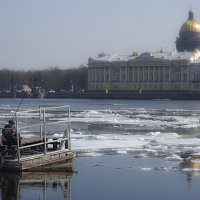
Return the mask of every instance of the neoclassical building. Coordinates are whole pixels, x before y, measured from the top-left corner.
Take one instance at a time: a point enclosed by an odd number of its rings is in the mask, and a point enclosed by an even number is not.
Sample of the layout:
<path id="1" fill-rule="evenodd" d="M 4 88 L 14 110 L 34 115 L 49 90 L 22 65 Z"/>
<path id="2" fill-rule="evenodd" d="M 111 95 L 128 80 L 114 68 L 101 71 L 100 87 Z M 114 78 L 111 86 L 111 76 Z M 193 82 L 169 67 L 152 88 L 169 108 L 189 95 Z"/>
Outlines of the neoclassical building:
<path id="1" fill-rule="evenodd" d="M 200 90 L 200 25 L 195 21 L 193 12 L 190 10 L 188 15 L 188 19 L 180 28 L 179 36 L 176 40 L 176 50 L 169 52 L 164 52 L 162 51 L 154 53 L 147 52 L 138 54 L 140 53 L 135 52 L 131 55 L 124 56 L 115 54 L 109 55 L 102 53 L 94 58 L 89 58 L 88 63 L 88 90 L 93 91 L 137 91 L 141 92 L 150 91 L 196 91 Z"/>

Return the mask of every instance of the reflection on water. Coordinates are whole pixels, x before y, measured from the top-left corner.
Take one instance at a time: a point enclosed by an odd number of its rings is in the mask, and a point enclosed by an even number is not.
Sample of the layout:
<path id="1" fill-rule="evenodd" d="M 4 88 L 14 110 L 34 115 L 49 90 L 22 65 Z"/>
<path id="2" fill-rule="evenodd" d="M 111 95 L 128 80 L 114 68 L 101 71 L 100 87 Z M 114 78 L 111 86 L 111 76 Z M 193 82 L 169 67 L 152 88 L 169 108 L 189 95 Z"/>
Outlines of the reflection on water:
<path id="1" fill-rule="evenodd" d="M 70 200 L 70 182 L 71 174 L 64 172 L 24 172 L 19 174 L 13 173 L 0 173 L 0 185 L 1 199 L 4 200 L 13 200 L 34 199 L 39 199 L 44 200 L 49 199 L 61 199 Z"/>
<path id="2" fill-rule="evenodd" d="M 18 198 L 19 196 L 19 185 L 20 175 L 18 174 L 12 174 L 6 173 L 4 174 L 0 174 L 0 181 L 1 195 L 1 199 L 4 200 L 10 199 L 11 200 L 20 199 Z"/>
<path id="3" fill-rule="evenodd" d="M 181 162 L 179 166 L 182 173 L 186 175 L 187 178 L 186 179 L 188 183 L 188 185 L 191 185 L 194 177 L 199 177 L 200 175 L 200 164 L 199 160 L 195 160 L 191 161 L 185 161 Z"/>

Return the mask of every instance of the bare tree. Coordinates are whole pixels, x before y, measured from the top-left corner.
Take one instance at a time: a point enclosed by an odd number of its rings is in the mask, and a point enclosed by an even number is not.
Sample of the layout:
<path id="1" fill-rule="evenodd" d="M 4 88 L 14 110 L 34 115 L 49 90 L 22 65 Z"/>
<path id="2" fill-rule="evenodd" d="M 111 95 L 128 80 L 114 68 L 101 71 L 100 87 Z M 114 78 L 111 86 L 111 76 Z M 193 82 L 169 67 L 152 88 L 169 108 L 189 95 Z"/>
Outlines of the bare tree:
<path id="1" fill-rule="evenodd" d="M 4 69 L 0 70 L 0 90 L 8 90 L 12 91 L 16 89 L 19 89 L 25 84 L 32 88 L 33 87 L 41 87 L 48 91 L 52 89 L 56 91 L 65 90 L 70 90 L 73 84 L 73 86 L 75 91 L 88 89 L 87 88 L 87 66 L 85 66 L 81 65 L 83 66 L 81 66 L 77 68 L 63 69 L 59 69 L 58 67 L 51 67 L 47 69 L 43 70 L 41 70 L 17 71 Z"/>

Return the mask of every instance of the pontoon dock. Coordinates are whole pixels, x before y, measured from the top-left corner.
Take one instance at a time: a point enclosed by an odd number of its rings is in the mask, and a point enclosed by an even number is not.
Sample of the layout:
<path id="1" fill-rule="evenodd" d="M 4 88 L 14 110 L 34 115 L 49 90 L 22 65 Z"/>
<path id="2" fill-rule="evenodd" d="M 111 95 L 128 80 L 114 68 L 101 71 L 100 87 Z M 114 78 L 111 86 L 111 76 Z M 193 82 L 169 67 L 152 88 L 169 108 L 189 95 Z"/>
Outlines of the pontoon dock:
<path id="1" fill-rule="evenodd" d="M 15 116 L 16 124 L 17 141 L 17 145 L 14 145 L 9 148 L 5 145 L 0 145 L 0 166 L 2 171 L 68 171 L 72 171 L 72 164 L 73 154 L 71 150 L 71 137 L 70 133 L 71 129 L 70 124 L 70 106 L 46 107 L 40 106 L 39 109 L 17 112 Z"/>

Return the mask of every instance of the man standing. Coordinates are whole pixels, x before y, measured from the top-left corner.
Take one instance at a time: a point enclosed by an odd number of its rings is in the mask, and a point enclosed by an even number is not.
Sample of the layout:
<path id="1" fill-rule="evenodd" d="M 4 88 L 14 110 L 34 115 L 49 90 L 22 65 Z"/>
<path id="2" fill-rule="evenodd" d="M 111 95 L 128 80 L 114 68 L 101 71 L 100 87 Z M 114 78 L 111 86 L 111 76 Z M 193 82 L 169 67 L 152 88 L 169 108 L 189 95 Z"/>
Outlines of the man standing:
<path id="1" fill-rule="evenodd" d="M 13 145 L 17 145 L 17 136 L 15 122 L 14 120 L 10 120 L 9 119 L 8 124 L 5 125 L 2 131 L 2 144 L 4 145 L 8 145 L 6 146 L 11 147 Z"/>

